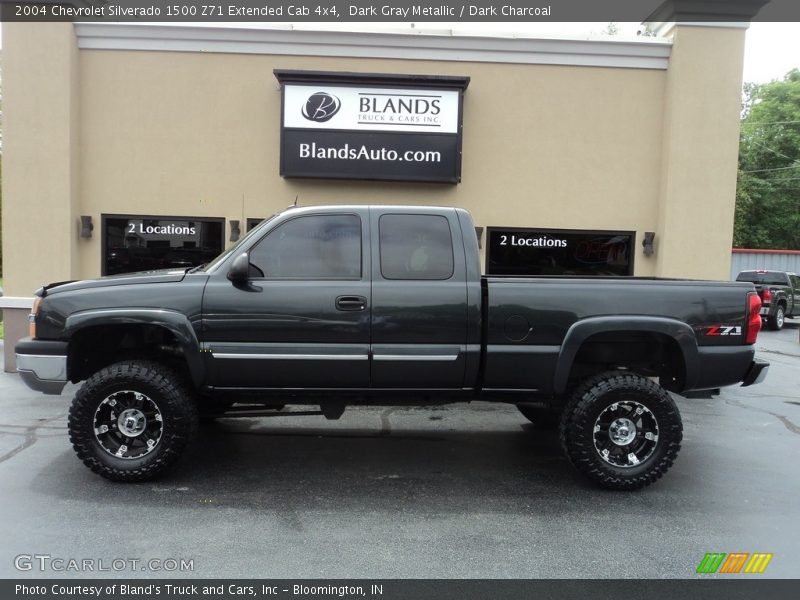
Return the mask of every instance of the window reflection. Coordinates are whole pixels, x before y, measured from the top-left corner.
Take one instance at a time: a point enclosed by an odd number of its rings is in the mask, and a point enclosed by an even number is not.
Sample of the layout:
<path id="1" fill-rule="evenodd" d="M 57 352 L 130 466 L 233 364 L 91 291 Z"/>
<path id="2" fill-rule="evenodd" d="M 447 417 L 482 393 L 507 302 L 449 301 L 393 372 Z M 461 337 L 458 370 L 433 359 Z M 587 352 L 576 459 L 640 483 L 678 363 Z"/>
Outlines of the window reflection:
<path id="1" fill-rule="evenodd" d="M 208 262 L 221 253 L 223 246 L 223 219 L 176 219 L 138 216 L 124 217 L 109 217 L 103 217 L 104 253 L 102 274 L 107 275 L 164 269 L 182 269 L 196 266 Z"/>

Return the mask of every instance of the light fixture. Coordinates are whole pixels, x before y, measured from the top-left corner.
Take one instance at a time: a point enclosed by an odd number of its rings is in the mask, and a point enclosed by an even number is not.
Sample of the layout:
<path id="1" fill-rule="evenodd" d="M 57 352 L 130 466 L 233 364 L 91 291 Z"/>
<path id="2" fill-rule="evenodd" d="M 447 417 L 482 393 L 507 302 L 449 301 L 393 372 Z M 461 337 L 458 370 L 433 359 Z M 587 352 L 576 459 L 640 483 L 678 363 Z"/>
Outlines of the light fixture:
<path id="1" fill-rule="evenodd" d="M 482 236 L 483 238 L 484 227 L 480 226 L 476 226 L 475 229 L 476 234 L 478 242 L 478 246 L 480 250 L 482 247 Z"/>
<path id="2" fill-rule="evenodd" d="M 80 216 L 81 229 L 80 232 L 80 237 L 85 238 L 91 238 L 94 227 L 92 221 L 92 217 L 84 215 L 85 216 Z"/>
<path id="3" fill-rule="evenodd" d="M 229 240 L 232 242 L 238 241 L 240 237 L 240 220 L 230 220 L 230 236 Z"/>
<path id="4" fill-rule="evenodd" d="M 650 256 L 654 254 L 654 244 L 655 232 L 645 232 L 644 237 L 642 241 L 642 245 L 645 256 Z"/>

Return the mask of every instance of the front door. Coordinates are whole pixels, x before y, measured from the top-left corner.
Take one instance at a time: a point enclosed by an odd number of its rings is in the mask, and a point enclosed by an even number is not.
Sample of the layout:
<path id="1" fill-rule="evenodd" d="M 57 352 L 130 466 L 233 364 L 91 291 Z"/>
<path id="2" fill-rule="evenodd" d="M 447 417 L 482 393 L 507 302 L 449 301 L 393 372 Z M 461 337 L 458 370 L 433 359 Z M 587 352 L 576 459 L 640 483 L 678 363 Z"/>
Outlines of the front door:
<path id="1" fill-rule="evenodd" d="M 244 284 L 231 283 L 224 272 L 214 273 L 206 286 L 202 315 L 203 347 L 211 386 L 226 388 L 364 388 L 369 386 L 369 357 L 371 297 L 369 271 L 369 225 L 367 209 L 346 210 L 340 213 L 303 213 L 284 220 L 269 230 L 250 250 L 250 279 Z"/>

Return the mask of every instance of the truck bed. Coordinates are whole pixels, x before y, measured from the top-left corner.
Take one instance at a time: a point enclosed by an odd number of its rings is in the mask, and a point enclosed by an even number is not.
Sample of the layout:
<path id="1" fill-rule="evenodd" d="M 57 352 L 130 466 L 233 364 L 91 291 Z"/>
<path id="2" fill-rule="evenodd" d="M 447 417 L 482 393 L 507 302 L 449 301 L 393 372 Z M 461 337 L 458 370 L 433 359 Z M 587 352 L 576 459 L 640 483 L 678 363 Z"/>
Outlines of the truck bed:
<path id="1" fill-rule="evenodd" d="M 687 375 L 678 389 L 724 385 L 725 373 L 713 369 L 715 355 L 723 355 L 737 376 L 743 375 L 753 358 L 753 348 L 743 344 L 746 293 L 753 288 L 747 283 L 682 280 L 646 277 L 595 277 L 546 276 L 540 277 L 486 276 L 481 279 L 485 299 L 486 343 L 484 389 L 533 389 L 546 394 L 559 391 L 553 377 L 570 347 L 592 339 L 602 340 L 605 347 L 628 344 L 634 351 L 636 344 L 644 343 L 637 320 L 660 323 L 664 334 L 685 342 L 684 349 L 693 355 L 706 349 L 710 361 L 705 373 L 695 372 L 686 358 L 683 368 Z M 731 327 L 731 335 L 705 335 L 716 325 Z M 604 328 L 612 329 L 617 330 L 613 336 L 603 334 Z M 619 322 L 624 314 L 626 319 L 621 332 Z"/>

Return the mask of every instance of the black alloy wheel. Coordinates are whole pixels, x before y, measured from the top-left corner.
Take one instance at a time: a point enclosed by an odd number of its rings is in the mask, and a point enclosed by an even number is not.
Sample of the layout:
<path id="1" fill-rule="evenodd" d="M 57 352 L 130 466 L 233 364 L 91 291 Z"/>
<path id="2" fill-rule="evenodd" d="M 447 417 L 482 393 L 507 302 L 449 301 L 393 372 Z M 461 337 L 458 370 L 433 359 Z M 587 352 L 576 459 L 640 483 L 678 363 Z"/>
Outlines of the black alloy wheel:
<path id="1" fill-rule="evenodd" d="M 171 370 L 155 362 L 134 360 L 115 363 L 102 369 L 88 378 L 76 394 L 69 412 L 68 426 L 70 439 L 78 456 L 88 468 L 106 478 L 117 481 L 140 481 L 150 479 L 162 473 L 176 462 L 183 452 L 197 428 L 198 416 L 196 403 L 181 377 Z"/>
<path id="2" fill-rule="evenodd" d="M 669 393 L 653 381 L 640 375 L 626 371 L 610 371 L 590 377 L 577 387 L 565 407 L 560 426 L 560 435 L 563 448 L 573 465 L 588 478 L 603 487 L 620 490 L 633 490 L 649 485 L 661 477 L 672 465 L 679 451 L 682 438 L 682 423 L 678 409 Z"/>

